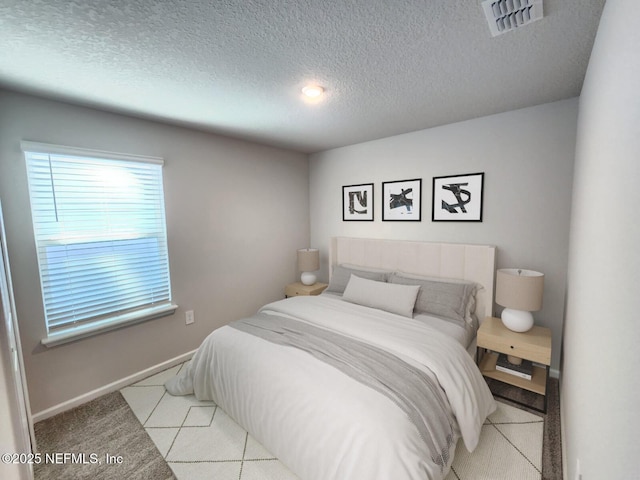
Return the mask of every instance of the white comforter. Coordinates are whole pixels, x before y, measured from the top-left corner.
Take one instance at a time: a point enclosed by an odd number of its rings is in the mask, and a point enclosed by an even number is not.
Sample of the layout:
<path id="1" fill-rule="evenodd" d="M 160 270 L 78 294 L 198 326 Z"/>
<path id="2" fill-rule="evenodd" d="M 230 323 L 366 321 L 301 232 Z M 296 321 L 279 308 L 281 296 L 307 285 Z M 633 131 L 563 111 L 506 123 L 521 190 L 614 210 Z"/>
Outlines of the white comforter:
<path id="1" fill-rule="evenodd" d="M 430 460 L 416 428 L 402 410 L 387 397 L 298 349 L 278 345 L 230 327 L 223 327 L 210 334 L 181 374 L 165 384 L 169 393 L 180 395 L 194 393 L 198 399 L 214 401 L 303 480 L 365 480 L 442 479 L 448 472 L 452 458 L 444 471 Z M 448 399 L 466 448 L 471 451 L 476 447 L 484 419 L 496 409 L 494 400 L 476 365 L 463 347 L 456 341 L 418 321 L 321 295 L 316 297 L 296 297 L 268 304 L 261 311 L 295 318 L 360 339 L 386 350 L 419 368 L 435 374 Z"/>

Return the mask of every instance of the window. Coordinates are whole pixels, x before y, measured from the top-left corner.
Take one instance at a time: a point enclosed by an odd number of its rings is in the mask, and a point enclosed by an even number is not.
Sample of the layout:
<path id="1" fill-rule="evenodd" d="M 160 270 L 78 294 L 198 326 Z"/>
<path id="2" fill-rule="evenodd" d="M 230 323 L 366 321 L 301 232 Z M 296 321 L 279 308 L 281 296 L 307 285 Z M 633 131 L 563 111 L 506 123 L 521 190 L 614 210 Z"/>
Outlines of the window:
<path id="1" fill-rule="evenodd" d="M 21 142 L 26 160 L 33 222 L 48 337 L 41 342 L 46 345 L 54 345 L 131 323 L 172 313 L 177 307 L 172 304 L 167 246 L 162 175 L 163 159 L 131 156 L 27 142 Z"/>

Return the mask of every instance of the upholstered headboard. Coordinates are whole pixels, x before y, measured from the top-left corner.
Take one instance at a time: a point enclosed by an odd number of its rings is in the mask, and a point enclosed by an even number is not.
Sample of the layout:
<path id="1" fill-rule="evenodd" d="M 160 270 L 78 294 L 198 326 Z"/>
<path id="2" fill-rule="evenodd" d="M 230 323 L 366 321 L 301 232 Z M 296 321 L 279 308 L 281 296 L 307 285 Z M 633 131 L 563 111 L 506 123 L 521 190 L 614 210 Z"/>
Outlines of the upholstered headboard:
<path id="1" fill-rule="evenodd" d="M 476 315 L 481 322 L 486 316 L 493 316 L 493 307 L 496 246 L 471 245 L 414 241 L 373 239 L 342 237 L 332 237 L 329 256 L 330 264 L 330 275 L 334 265 L 344 263 L 434 277 L 463 279 L 476 282 L 483 287 L 476 296 Z"/>

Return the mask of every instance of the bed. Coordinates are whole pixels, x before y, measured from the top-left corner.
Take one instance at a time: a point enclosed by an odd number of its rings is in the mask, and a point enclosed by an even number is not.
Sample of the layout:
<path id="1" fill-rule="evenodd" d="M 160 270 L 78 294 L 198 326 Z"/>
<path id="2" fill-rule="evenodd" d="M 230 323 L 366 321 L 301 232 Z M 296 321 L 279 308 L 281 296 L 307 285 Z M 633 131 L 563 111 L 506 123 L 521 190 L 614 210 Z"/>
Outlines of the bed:
<path id="1" fill-rule="evenodd" d="M 164 384 L 172 395 L 195 394 L 199 400 L 212 400 L 303 480 L 373 479 L 444 479 L 450 468 L 457 442 L 461 438 L 469 452 L 476 448 L 484 419 L 497 407 L 474 361 L 475 330 L 483 317 L 491 315 L 495 266 L 495 247 L 339 237 L 331 239 L 329 258 L 330 283 L 326 291 L 320 296 L 295 297 L 267 304 L 255 315 L 212 331 L 180 374 Z"/>

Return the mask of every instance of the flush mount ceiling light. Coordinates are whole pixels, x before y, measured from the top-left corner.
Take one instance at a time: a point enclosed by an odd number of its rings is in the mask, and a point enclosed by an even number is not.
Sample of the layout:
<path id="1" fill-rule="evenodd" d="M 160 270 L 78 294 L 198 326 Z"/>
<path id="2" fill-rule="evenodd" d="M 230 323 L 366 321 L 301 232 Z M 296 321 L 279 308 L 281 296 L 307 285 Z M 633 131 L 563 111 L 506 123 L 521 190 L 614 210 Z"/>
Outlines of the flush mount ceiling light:
<path id="1" fill-rule="evenodd" d="M 320 86 L 316 85 L 309 85 L 302 88 L 302 93 L 307 97 L 312 99 L 316 99 L 321 96 L 322 96 L 324 92 L 324 88 Z"/>
<path id="2" fill-rule="evenodd" d="M 543 17 L 543 0 L 484 0 L 481 4 L 488 22 L 491 33 L 494 37 L 528 24 L 540 19 Z"/>

